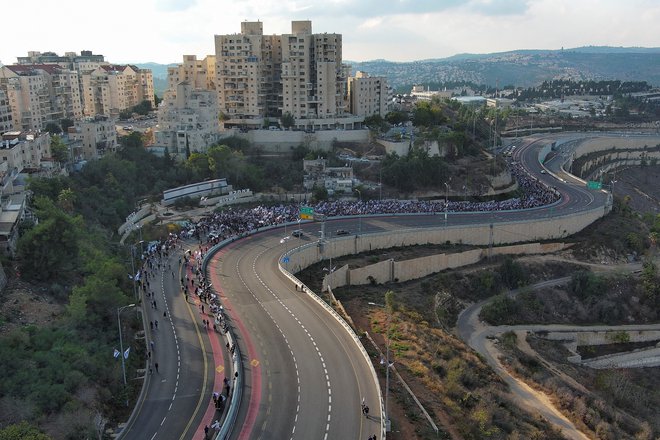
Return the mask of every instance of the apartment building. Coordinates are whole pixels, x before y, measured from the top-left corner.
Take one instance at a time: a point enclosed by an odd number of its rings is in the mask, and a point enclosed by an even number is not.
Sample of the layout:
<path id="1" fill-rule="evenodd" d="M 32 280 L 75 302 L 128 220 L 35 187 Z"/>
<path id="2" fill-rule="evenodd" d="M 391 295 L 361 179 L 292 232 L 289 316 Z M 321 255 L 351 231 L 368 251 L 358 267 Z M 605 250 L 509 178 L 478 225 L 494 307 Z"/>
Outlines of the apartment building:
<path id="1" fill-rule="evenodd" d="M 82 50 L 79 56 L 76 52 L 66 52 L 63 57 L 53 52 L 46 52 L 42 53 L 37 51 L 29 51 L 27 57 L 17 57 L 17 63 L 21 65 L 40 64 L 57 64 L 66 69 L 73 70 L 78 72 L 91 71 L 104 64 L 108 64 L 104 59 L 104 55 L 94 54 L 90 51 Z"/>
<path id="2" fill-rule="evenodd" d="M 64 118 L 75 119 L 82 116 L 82 110 L 77 72 L 67 69 L 55 64 L 32 64 L 30 65 L 19 65 L 1 66 L 0 71 L 0 87 L 6 95 L 11 109 L 14 127 L 18 129 L 38 131 L 44 129 L 47 123 L 51 122 L 58 123 Z"/>
<path id="3" fill-rule="evenodd" d="M 217 101 L 217 92 L 213 90 L 196 88 L 191 80 L 185 80 L 178 83 L 174 89 L 168 89 L 158 109 L 158 128 L 155 134 L 157 146 L 166 147 L 170 154 L 182 159 L 187 158 L 188 154 L 194 152 L 204 152 L 217 141 L 219 132 L 219 109 Z"/>
<path id="4" fill-rule="evenodd" d="M 338 34 L 313 34 L 311 21 L 292 21 L 291 34 L 273 35 L 263 35 L 263 22 L 246 22 L 241 22 L 241 34 L 215 35 L 217 90 L 220 110 L 227 118 L 224 126 L 240 126 L 250 128 L 260 128 L 268 118 L 278 118 L 287 112 L 295 118 L 297 127 L 320 124 L 312 121 L 339 118 L 345 115 L 346 82 L 345 71 L 342 65 L 342 36 Z"/>
<path id="5" fill-rule="evenodd" d="M 83 72 L 81 76 L 81 87 L 83 91 L 84 114 L 89 117 L 101 115 L 117 118 L 120 112 L 136 105 L 145 100 L 149 101 L 154 108 L 153 77 L 151 71 L 147 69 L 140 69 L 132 65 L 118 65 L 104 64 L 91 71 Z"/>
<path id="6" fill-rule="evenodd" d="M 13 122 L 12 112 L 9 103 L 6 92 L 0 88 L 0 135 L 8 131 L 12 131 L 14 127 Z"/>
<path id="7" fill-rule="evenodd" d="M 184 55 L 182 64 L 168 68 L 168 90 L 176 91 L 177 85 L 184 81 L 188 81 L 192 87 L 196 89 L 215 90 L 216 72 L 216 57 L 212 55 L 208 55 L 203 59 L 199 61 L 195 55 Z"/>
<path id="8" fill-rule="evenodd" d="M 365 72 L 357 71 L 355 77 L 348 77 L 348 93 L 349 110 L 352 115 L 368 117 L 374 115 L 385 116 L 389 110 L 389 106 L 388 91 L 387 79 L 383 77 L 371 77 Z"/>
<path id="9" fill-rule="evenodd" d="M 70 140 L 78 146 L 77 150 L 81 152 L 81 155 L 76 154 L 74 160 L 91 160 L 98 159 L 109 153 L 116 151 L 118 147 L 117 134 L 114 121 L 104 116 L 97 116 L 93 118 L 85 118 L 75 122 L 74 126 L 68 128 L 68 135 Z"/>
<path id="10" fill-rule="evenodd" d="M 51 157 L 50 148 L 50 136 L 47 132 L 39 133 L 34 132 L 12 131 L 3 134 L 0 144 L 0 163 L 6 163 L 7 167 L 8 173 L 15 175 L 27 169 L 40 169 L 43 159 Z"/>

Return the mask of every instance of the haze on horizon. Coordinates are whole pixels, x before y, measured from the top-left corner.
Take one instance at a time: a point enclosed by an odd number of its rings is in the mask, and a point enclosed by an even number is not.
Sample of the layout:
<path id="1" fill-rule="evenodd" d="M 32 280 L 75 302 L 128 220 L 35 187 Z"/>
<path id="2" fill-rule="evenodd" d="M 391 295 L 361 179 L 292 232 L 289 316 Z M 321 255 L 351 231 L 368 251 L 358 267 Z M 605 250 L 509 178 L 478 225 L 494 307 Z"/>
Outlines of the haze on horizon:
<path id="1" fill-rule="evenodd" d="M 660 41 L 660 2 L 655 0 L 479 0 L 285 0 L 277 2 L 270 0 L 243 0 L 239 2 L 224 0 L 117 0 L 105 9 L 95 2 L 79 0 L 11 2 L 3 28 L 4 36 L 0 51 L 0 62 L 12 65 L 18 56 L 26 56 L 28 51 L 78 52 L 88 50 L 104 55 L 107 61 L 118 63 L 156 62 L 161 63 L 179 63 L 184 54 L 203 56 L 214 53 L 214 34 L 239 33 L 241 21 L 263 21 L 265 34 L 289 33 L 291 20 L 313 20 L 313 32 L 343 33 L 343 56 L 344 60 L 363 61 L 378 59 L 405 61 L 447 57 L 461 53 L 488 53 L 524 49 L 559 49 L 593 45 L 656 47 Z"/>

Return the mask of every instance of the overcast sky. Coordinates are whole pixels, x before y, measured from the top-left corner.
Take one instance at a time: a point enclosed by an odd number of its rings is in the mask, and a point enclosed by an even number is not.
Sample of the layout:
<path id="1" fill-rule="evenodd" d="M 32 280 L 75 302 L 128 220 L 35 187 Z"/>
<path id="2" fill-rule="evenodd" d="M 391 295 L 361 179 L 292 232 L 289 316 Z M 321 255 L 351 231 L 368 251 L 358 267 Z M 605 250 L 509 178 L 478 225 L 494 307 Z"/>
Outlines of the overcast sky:
<path id="1" fill-rule="evenodd" d="M 8 2 L 1 7 L 3 20 L 0 42 L 0 62 L 11 64 L 29 51 L 51 51 L 61 54 L 67 51 L 89 50 L 106 56 L 106 60 L 117 63 L 152 61 L 162 63 L 180 62 L 184 54 L 203 56 L 214 53 L 214 34 L 240 33 L 240 21 L 263 21 L 265 34 L 289 33 L 291 20 L 312 20 L 314 32 L 343 33 L 343 56 L 344 60 L 363 61 L 381 58 L 396 61 L 406 61 L 445 57 L 461 53 L 486 53 L 522 49 L 554 49 L 593 45 L 656 47 L 660 44 L 660 1 L 654 0 L 116 0 L 108 3 L 86 0 L 21 0 Z"/>

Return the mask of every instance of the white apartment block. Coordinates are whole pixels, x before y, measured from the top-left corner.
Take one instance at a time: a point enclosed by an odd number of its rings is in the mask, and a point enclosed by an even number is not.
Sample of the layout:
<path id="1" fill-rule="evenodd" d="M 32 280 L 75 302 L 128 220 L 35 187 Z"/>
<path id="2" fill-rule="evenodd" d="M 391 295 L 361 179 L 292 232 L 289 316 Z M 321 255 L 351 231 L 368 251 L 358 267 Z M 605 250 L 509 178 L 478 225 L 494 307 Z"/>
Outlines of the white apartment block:
<path id="1" fill-rule="evenodd" d="M 185 80 L 177 84 L 175 89 L 166 92 L 158 110 L 158 128 L 155 134 L 156 140 L 156 145 L 168 148 L 169 153 L 179 158 L 186 159 L 189 153 L 198 152 L 204 152 L 217 141 L 219 130 L 219 110 L 216 91 L 212 90 L 195 88 L 190 80 Z"/>
<path id="2" fill-rule="evenodd" d="M 81 83 L 83 92 L 84 114 L 89 117 L 98 115 L 102 115 L 114 118 L 118 117 L 120 112 L 147 100 L 155 107 L 153 88 L 153 77 L 151 71 L 147 69 L 141 69 L 131 65 L 102 65 L 92 71 L 81 73 Z"/>
<path id="3" fill-rule="evenodd" d="M 118 146 L 116 129 L 113 121 L 107 118 L 98 116 L 94 118 L 86 118 L 75 122 L 75 126 L 69 127 L 68 131 L 69 139 L 73 141 L 79 141 L 82 148 L 82 157 L 76 157 L 75 159 L 93 160 L 98 159 L 109 153 L 116 151 Z"/>
<path id="4" fill-rule="evenodd" d="M 197 60 L 196 55 L 183 55 L 183 63 L 173 67 L 168 67 L 168 90 L 172 91 L 176 91 L 177 85 L 184 81 L 188 81 L 194 89 L 198 89 L 215 90 L 216 72 L 216 57 L 210 54 L 201 60 Z"/>
<path id="5" fill-rule="evenodd" d="M 21 172 L 26 169 L 40 169 L 43 158 L 51 158 L 50 147 L 50 136 L 47 132 L 39 133 L 15 131 L 3 133 L 0 145 L 0 163 L 6 163 L 8 173 L 14 175 Z"/>
<path id="6" fill-rule="evenodd" d="M 0 88 L 6 93 L 12 113 L 14 125 L 16 129 L 40 131 L 44 129 L 47 123 L 52 122 L 59 124 L 62 118 L 76 119 L 82 117 L 82 110 L 77 72 L 69 70 L 54 64 L 37 64 L 35 65 L 21 65 L 1 66 L 0 71 Z"/>
<path id="7" fill-rule="evenodd" d="M 8 131 L 12 131 L 14 129 L 12 113 L 7 96 L 6 92 L 0 88 L 0 135 Z"/>
<path id="8" fill-rule="evenodd" d="M 66 52 L 64 56 L 60 56 L 53 52 L 46 52 L 42 53 L 37 51 L 29 51 L 27 57 L 17 57 L 17 62 L 22 65 L 39 64 L 57 64 L 66 69 L 73 70 L 78 72 L 94 70 L 101 65 L 108 64 L 104 59 L 103 55 L 96 55 L 89 51 L 82 50 L 80 56 L 74 52 Z"/>
<path id="9" fill-rule="evenodd" d="M 374 115 L 385 116 L 389 110 L 388 87 L 386 78 L 382 77 L 371 77 L 365 72 L 357 71 L 355 77 L 348 77 L 348 92 L 349 110 L 352 115 L 368 117 Z"/>
<path id="10" fill-rule="evenodd" d="M 280 35 L 263 35 L 263 22 L 241 22 L 241 34 L 215 35 L 217 87 L 220 111 L 228 117 L 225 125 L 234 126 L 261 127 L 267 118 L 277 118 L 289 112 L 296 120 L 296 126 L 319 125 L 318 121 L 343 117 L 345 113 L 345 70 L 342 65 L 342 36 L 338 34 L 313 34 L 311 21 L 293 21 L 291 33 Z"/>

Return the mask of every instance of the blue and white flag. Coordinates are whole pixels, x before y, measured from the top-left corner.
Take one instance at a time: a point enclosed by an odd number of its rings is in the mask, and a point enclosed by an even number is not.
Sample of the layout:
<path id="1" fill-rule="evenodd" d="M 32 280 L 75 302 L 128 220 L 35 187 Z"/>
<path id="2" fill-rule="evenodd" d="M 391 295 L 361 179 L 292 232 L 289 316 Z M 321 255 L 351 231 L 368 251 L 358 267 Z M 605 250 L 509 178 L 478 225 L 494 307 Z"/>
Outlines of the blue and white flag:
<path id="1" fill-rule="evenodd" d="M 124 359 L 128 359 L 129 354 L 130 350 L 130 347 L 128 347 L 124 352 Z"/>
<path id="2" fill-rule="evenodd" d="M 115 348 L 114 351 L 113 356 L 114 358 L 118 358 L 120 355 L 120 351 Z"/>

